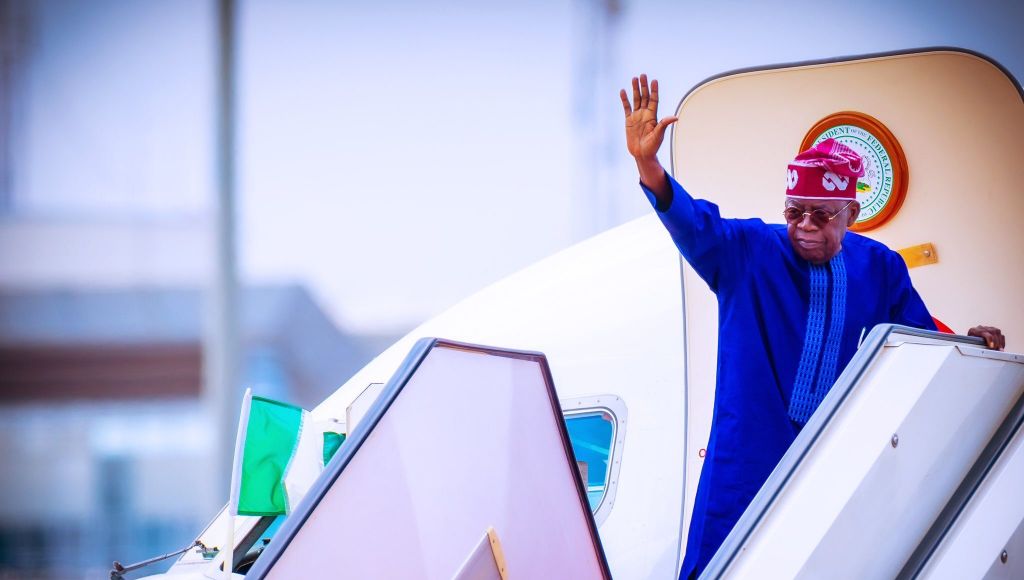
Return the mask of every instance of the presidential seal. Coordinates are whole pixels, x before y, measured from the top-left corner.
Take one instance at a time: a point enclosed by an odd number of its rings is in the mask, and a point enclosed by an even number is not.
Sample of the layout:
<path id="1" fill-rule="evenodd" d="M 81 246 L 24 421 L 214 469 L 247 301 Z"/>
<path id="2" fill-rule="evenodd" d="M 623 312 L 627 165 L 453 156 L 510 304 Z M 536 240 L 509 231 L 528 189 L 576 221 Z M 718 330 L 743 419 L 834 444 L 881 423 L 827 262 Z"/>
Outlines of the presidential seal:
<path id="1" fill-rule="evenodd" d="M 857 181 L 857 199 L 861 206 L 860 216 L 850 230 L 861 232 L 877 228 L 896 215 L 904 200 L 908 183 L 908 169 L 903 151 L 895 137 L 880 121 L 862 112 L 844 111 L 830 115 L 816 123 L 803 139 L 799 151 L 804 151 L 827 139 L 831 138 L 851 148 L 863 157 L 865 165 L 865 175 Z"/>

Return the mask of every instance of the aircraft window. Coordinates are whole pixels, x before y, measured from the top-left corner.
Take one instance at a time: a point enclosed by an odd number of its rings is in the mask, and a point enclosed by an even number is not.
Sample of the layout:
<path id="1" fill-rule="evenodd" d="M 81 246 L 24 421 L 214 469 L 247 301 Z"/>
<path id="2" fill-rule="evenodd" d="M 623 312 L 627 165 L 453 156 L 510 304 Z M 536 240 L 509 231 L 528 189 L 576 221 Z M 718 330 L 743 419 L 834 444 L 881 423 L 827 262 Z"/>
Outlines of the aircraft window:
<path id="1" fill-rule="evenodd" d="M 582 477 L 585 481 L 588 500 L 592 511 L 597 511 L 606 490 L 610 468 L 611 447 L 613 442 L 614 421 L 610 413 L 603 411 L 567 414 L 565 420 L 571 443 Z"/>
<path id="2" fill-rule="evenodd" d="M 246 552 L 241 558 L 235 561 L 233 571 L 239 574 L 245 575 L 262 553 L 276 533 L 285 519 L 284 515 L 276 516 L 263 516 L 254 528 L 253 533 L 241 543 Z"/>
<path id="3" fill-rule="evenodd" d="M 617 487 L 626 430 L 627 410 L 625 403 L 620 397 L 608 394 L 561 400 L 560 402 L 571 444 L 582 479 L 586 484 L 587 497 L 596 523 L 599 527 L 613 508 Z"/>

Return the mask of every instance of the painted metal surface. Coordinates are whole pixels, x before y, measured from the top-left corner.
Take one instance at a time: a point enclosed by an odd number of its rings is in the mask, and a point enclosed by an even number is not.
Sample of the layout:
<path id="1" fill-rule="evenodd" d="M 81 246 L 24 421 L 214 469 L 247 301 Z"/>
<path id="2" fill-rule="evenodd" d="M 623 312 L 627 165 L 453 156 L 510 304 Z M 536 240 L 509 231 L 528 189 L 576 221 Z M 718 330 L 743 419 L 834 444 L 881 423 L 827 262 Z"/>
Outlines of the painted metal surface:
<path id="1" fill-rule="evenodd" d="M 254 578 L 310 578 L 329 572 L 356 578 L 451 578 L 477 544 L 480 534 L 493 527 L 498 533 L 509 573 L 525 577 L 610 578 L 577 469 L 544 355 L 426 339 L 413 350 L 322 477 L 289 518 L 247 576 Z"/>
<path id="2" fill-rule="evenodd" d="M 935 545 L 923 554 L 918 565 L 906 568 L 902 577 L 933 580 L 971 578 L 1024 578 L 1024 427 L 1024 399 L 1018 402 L 1009 440 L 1004 440 L 989 465 L 985 465 L 978 482 L 967 489 L 963 501 L 955 506 L 955 519 L 943 525 Z"/>
<path id="3" fill-rule="evenodd" d="M 899 327 L 877 327 L 823 402 L 821 411 L 812 418 L 704 573 L 709 578 L 760 578 L 768 570 L 782 578 L 858 578 L 895 576 L 909 559 L 1024 392 L 1024 362 L 1018 355 L 968 356 L 962 352 L 981 349 L 962 338 Z"/>

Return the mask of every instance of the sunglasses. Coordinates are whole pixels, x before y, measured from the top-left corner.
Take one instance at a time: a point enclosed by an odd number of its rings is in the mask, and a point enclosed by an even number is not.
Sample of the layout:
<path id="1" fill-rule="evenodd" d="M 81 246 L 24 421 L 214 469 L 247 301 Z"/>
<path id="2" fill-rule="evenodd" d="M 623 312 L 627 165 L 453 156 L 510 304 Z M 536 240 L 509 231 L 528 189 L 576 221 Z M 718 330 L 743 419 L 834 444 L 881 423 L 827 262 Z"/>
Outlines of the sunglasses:
<path id="1" fill-rule="evenodd" d="M 798 224 L 803 221 L 804 216 L 810 216 L 810 220 L 813 225 L 819 228 L 825 227 L 829 223 L 852 204 L 856 200 L 852 200 L 833 214 L 821 209 L 817 209 L 807 212 L 802 211 L 800 208 L 789 206 L 784 210 L 783 215 L 788 224 Z"/>

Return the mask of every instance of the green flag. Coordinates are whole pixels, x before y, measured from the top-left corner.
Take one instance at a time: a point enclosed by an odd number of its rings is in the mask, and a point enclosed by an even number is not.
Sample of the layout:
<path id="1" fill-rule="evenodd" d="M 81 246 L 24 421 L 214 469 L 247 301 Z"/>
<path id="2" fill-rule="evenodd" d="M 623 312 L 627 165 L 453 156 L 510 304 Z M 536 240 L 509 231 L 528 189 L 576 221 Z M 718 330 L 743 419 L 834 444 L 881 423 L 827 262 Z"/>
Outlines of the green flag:
<path id="1" fill-rule="evenodd" d="M 253 395 L 247 390 L 242 404 L 232 476 L 232 488 L 229 508 L 233 514 L 263 516 L 289 513 L 312 485 L 337 447 L 333 444 L 342 435 L 332 433 L 322 424 L 314 424 L 309 412 L 296 406 Z"/>

